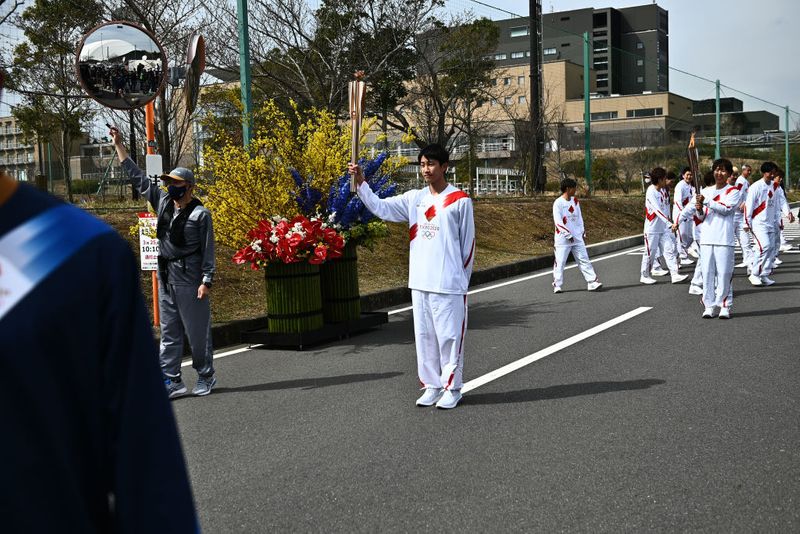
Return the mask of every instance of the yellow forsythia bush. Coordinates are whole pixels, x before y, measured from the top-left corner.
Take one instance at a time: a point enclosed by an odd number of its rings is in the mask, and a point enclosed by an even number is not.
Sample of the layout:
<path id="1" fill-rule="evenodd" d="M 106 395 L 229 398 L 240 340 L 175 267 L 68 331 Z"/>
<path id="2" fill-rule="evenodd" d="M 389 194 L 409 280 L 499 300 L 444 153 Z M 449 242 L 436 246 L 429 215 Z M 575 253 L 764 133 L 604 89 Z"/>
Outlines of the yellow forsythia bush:
<path id="1" fill-rule="evenodd" d="M 204 185 L 207 192 L 205 204 L 214 214 L 216 239 L 222 244 L 237 249 L 247 244 L 247 232 L 256 226 L 259 220 L 279 215 L 290 219 L 300 212 L 294 197 L 297 187 L 291 173 L 294 168 L 304 179 L 313 179 L 313 185 L 327 196 L 332 183 L 346 171 L 350 147 L 350 133 L 348 128 L 341 128 L 337 123 L 335 116 L 328 111 L 313 109 L 304 113 L 293 107 L 293 116 L 281 111 L 273 101 L 268 101 L 254 113 L 253 122 L 256 126 L 250 147 L 244 148 L 225 135 L 212 116 L 206 117 L 206 124 L 214 133 L 214 144 L 204 148 L 202 173 L 210 178 Z"/>

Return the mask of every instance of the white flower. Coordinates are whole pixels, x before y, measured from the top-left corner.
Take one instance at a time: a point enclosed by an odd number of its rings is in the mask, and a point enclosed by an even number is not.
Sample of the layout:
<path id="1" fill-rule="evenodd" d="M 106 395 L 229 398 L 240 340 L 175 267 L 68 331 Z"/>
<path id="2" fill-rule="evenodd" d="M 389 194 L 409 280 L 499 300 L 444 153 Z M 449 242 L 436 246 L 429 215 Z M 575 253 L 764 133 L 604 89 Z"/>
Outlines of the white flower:
<path id="1" fill-rule="evenodd" d="M 272 233 L 269 239 L 271 243 L 276 244 L 279 242 L 279 238 L 273 233 Z"/>

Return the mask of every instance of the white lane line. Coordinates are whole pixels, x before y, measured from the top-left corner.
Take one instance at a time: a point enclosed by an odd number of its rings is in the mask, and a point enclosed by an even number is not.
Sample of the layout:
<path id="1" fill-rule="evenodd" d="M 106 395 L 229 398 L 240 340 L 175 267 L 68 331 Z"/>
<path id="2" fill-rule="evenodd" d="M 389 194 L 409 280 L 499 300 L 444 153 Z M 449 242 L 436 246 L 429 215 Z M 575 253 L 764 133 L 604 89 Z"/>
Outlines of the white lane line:
<path id="1" fill-rule="evenodd" d="M 466 393 L 515 371 L 532 363 L 608 329 L 652 309 L 652 307 L 640 307 L 576 335 L 515 361 L 485 375 L 469 381 L 462 386 L 462 393 Z"/>
<path id="2" fill-rule="evenodd" d="M 532 275 L 529 275 L 524 277 L 474 290 L 468 292 L 468 295 L 475 294 L 526 281 L 543 276 L 552 276 L 552 269 Z M 629 254 L 629 250 L 627 248 L 625 251 L 612 254 L 591 259 L 592 263 L 594 263 L 608 259 L 614 258 L 620 256 Z M 389 311 L 387 315 L 392 315 L 414 309 L 412 306 L 405 307 Z M 577 268 L 577 264 L 573 263 L 565 267 L 565 271 L 567 269 Z"/>
<path id="3" fill-rule="evenodd" d="M 261 344 L 253 345 L 216 354 L 214 354 L 213 359 L 217 359 L 232 355 L 233 355 L 248 351 L 262 346 Z M 192 361 L 190 358 L 188 361 L 182 362 L 181 367 L 186 367 L 192 365 Z"/>
<path id="4" fill-rule="evenodd" d="M 483 288 L 471 291 L 467 294 L 472 294 L 490 290 L 548 275 L 552 275 L 552 271 L 544 271 L 544 272 Z M 213 355 L 213 359 L 217 359 L 228 356 L 245 352 L 261 347 L 262 345 L 258 344 Z M 628 250 L 600 257 L 591 260 L 593 263 L 627 254 Z M 411 305 L 400 309 L 389 311 L 387 315 L 391 315 L 411 310 Z M 182 363 L 180 367 L 186 367 L 192 364 L 191 359 Z M 577 264 L 573 263 L 565 267 L 565 269 L 577 268 Z"/>

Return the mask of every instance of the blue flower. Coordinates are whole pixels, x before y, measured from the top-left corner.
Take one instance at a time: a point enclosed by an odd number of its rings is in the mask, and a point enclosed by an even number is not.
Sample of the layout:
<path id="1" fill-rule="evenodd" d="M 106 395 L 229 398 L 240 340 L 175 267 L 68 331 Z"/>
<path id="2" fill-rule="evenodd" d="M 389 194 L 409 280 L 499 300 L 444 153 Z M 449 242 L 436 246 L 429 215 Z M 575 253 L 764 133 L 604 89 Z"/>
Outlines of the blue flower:
<path id="1" fill-rule="evenodd" d="M 357 224 L 363 224 L 374 218 L 373 214 L 368 210 L 357 196 L 350 193 L 350 175 L 345 172 L 331 187 L 326 208 L 327 213 L 334 214 L 334 222 L 340 224 L 345 230 Z M 388 175 L 378 174 L 380 168 L 388 156 L 388 152 L 382 152 L 373 160 L 360 159 L 359 164 L 363 170 L 366 182 L 379 198 L 385 198 L 396 195 L 397 186 Z"/>
<path id="2" fill-rule="evenodd" d="M 322 197 L 322 193 L 317 189 L 310 187 L 314 177 L 311 177 L 305 181 L 296 169 L 291 169 L 290 172 L 295 183 L 299 189 L 294 191 L 295 199 L 301 212 L 307 216 L 313 215 L 318 211 L 317 207 Z"/>

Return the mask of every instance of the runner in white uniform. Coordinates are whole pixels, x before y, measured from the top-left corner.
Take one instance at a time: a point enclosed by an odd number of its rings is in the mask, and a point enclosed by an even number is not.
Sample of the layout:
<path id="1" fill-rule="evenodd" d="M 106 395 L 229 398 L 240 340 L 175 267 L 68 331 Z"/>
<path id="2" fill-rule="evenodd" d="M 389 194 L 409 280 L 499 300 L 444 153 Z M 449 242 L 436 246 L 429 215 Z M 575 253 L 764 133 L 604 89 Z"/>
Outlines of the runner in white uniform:
<path id="1" fill-rule="evenodd" d="M 354 175 L 358 184 L 358 196 L 370 211 L 383 220 L 394 222 L 408 222 L 410 243 L 409 266 L 409 287 L 412 291 L 412 298 L 418 374 L 424 393 L 415 403 L 419 406 L 435 406 L 446 409 L 453 408 L 460 402 L 463 379 L 464 341 L 467 322 L 467 292 L 474 261 L 475 237 L 472 202 L 467 194 L 447 183 L 445 177 L 449 156 L 446 150 L 438 144 L 432 144 L 420 151 L 419 160 L 422 174 L 428 184 L 426 188 L 409 191 L 399 196 L 379 199 L 364 180 L 362 169 L 357 165 L 349 164 L 349 172 Z"/>
<path id="2" fill-rule="evenodd" d="M 702 300 L 704 307 L 702 318 L 713 318 L 719 308 L 719 317 L 726 319 L 730 317 L 730 311 L 733 302 L 732 279 L 734 268 L 734 216 L 739 204 L 739 189 L 733 185 L 727 184 L 727 180 L 732 172 L 732 163 L 726 159 L 717 159 L 712 166 L 715 181 L 715 185 L 704 188 L 696 201 L 697 217 L 703 221 L 700 227 L 700 258 L 704 283 Z"/>
<path id="3" fill-rule="evenodd" d="M 745 229 L 750 232 L 753 240 L 753 261 L 749 278 L 750 283 L 755 286 L 771 285 L 775 282 L 766 276 L 772 271 L 770 263 L 772 242 L 772 233 L 776 230 L 774 223 L 776 205 L 771 181 L 778 167 L 772 162 L 764 162 L 761 167 L 762 178 L 751 185 L 749 189 L 745 205 L 744 218 Z"/>
<path id="4" fill-rule="evenodd" d="M 736 238 L 742 251 L 742 262 L 735 267 L 747 267 L 749 276 L 749 271 L 753 261 L 753 245 L 751 236 L 749 232 L 745 231 L 744 214 L 744 210 L 748 192 L 750 185 L 749 178 L 752 172 L 751 165 L 743 164 L 740 176 L 736 179 L 735 186 L 740 190 L 740 197 L 739 206 L 735 213 L 734 222 L 736 229 Z"/>
<path id="5" fill-rule="evenodd" d="M 774 217 L 774 231 L 772 235 L 771 258 L 770 264 L 772 271 L 783 262 L 778 258 L 780 252 L 784 250 L 783 246 L 786 242 L 783 233 L 783 217 L 788 217 L 790 222 L 794 222 L 794 215 L 789 209 L 788 202 L 782 184 L 784 176 L 784 171 L 778 168 L 773 179 L 772 184 L 776 206 Z"/>
<path id="6" fill-rule="evenodd" d="M 650 172 L 651 185 L 647 188 L 645 204 L 644 239 L 645 246 L 640 271 L 640 282 L 646 284 L 653 284 L 657 282 L 651 276 L 651 271 L 660 247 L 664 255 L 670 272 L 672 283 L 678 283 L 686 279 L 687 275 L 682 275 L 678 273 L 677 255 L 673 241 L 665 232 L 677 231 L 677 227 L 668 216 L 669 204 L 661 190 L 665 185 L 666 177 L 665 169 L 658 167 Z"/>
<path id="7" fill-rule="evenodd" d="M 561 189 L 562 195 L 557 198 L 553 205 L 553 217 L 555 228 L 554 242 L 555 246 L 555 258 L 553 272 L 553 283 L 554 293 L 560 293 L 563 282 L 564 266 L 571 252 L 582 273 L 588 285 L 587 290 L 592 291 L 599 289 L 602 285 L 597 276 L 589 259 L 584 241 L 585 233 L 579 202 L 576 196 L 577 182 L 570 178 L 564 178 L 561 183 Z"/>
<path id="8" fill-rule="evenodd" d="M 692 202 L 696 194 L 693 182 L 694 178 L 691 168 L 685 167 L 682 172 L 682 179 L 676 184 L 673 195 L 673 202 L 672 211 L 673 223 L 679 223 L 678 227 L 677 235 L 678 243 L 679 260 L 681 265 L 690 265 L 695 262 L 689 258 L 688 250 L 694 240 L 694 222 L 693 218 L 679 222 L 679 218 L 683 209 Z"/>

